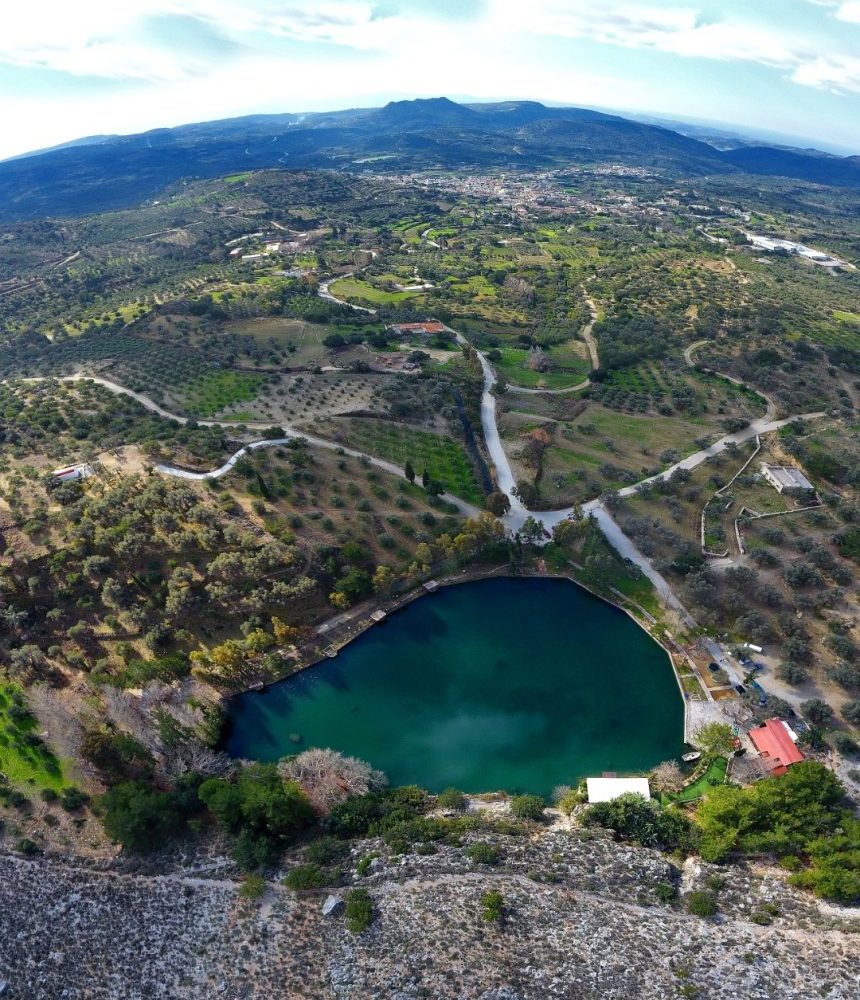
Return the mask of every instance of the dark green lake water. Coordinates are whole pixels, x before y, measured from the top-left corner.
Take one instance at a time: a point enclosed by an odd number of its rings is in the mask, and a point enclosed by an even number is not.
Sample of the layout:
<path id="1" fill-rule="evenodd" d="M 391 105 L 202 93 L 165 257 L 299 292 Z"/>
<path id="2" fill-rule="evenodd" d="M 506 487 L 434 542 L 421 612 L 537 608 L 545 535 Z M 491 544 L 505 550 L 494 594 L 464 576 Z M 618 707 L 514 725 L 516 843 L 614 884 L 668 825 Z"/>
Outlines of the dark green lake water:
<path id="1" fill-rule="evenodd" d="M 270 761 L 312 746 L 329 747 L 363 759 L 385 772 L 392 784 L 416 783 L 434 792 L 451 785 L 468 792 L 503 790 L 549 794 L 555 785 L 606 771 L 641 771 L 682 752 L 683 704 L 666 653 L 623 613 L 568 581 L 547 579 L 494 579 L 450 587 L 415 602 L 356 640 L 338 655 L 260 693 L 247 693 L 232 701 L 227 749 L 234 756 Z M 290 742 L 290 734 L 301 734 L 301 743 Z"/>

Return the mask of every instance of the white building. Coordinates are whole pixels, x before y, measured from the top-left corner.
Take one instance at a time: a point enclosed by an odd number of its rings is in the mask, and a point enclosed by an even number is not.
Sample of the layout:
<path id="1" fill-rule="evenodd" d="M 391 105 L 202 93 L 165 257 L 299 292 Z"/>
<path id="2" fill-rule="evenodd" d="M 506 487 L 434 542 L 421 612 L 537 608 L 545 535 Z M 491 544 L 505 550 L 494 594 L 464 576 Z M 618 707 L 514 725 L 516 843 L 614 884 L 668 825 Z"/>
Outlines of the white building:
<path id="1" fill-rule="evenodd" d="M 646 799 L 651 799 L 648 778 L 642 777 L 621 778 L 613 777 L 586 778 L 588 800 L 590 804 L 611 801 L 626 793 L 635 793 Z"/>
<path id="2" fill-rule="evenodd" d="M 770 465 L 766 463 L 761 463 L 761 472 L 765 479 L 780 493 L 787 489 L 794 489 L 808 491 L 813 491 L 814 487 L 798 468 L 791 467 Z"/>
<path id="3" fill-rule="evenodd" d="M 58 483 L 74 481 L 87 478 L 95 474 L 92 466 L 88 463 L 80 463 L 78 464 L 55 470 L 52 473 L 53 480 Z"/>

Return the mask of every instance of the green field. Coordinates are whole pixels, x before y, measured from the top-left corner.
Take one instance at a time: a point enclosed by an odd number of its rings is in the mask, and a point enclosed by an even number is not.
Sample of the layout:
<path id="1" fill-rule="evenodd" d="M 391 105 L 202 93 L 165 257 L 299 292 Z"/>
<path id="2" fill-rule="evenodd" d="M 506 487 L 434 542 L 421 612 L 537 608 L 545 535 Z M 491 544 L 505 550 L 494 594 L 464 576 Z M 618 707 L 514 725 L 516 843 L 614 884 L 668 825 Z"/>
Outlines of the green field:
<path id="1" fill-rule="evenodd" d="M 482 506 L 484 496 L 475 478 L 474 471 L 462 446 L 451 438 L 409 428 L 387 422 L 368 420 L 354 420 L 349 423 L 349 443 L 373 456 L 390 460 L 404 466 L 407 460 L 411 462 L 419 482 L 425 468 L 432 479 L 442 484 L 445 490 L 478 506 Z"/>
<path id="2" fill-rule="evenodd" d="M 378 305 L 387 304 L 395 304 L 423 294 L 419 291 L 388 291 L 380 289 L 365 281 L 352 278 L 342 278 L 330 285 L 330 291 L 335 297 L 350 301 L 367 302 Z"/>
<path id="3" fill-rule="evenodd" d="M 7 783 L 16 786 L 31 786 L 59 790 L 70 785 L 63 774 L 62 765 L 36 733 L 38 726 L 37 720 L 28 712 L 18 687 L 12 684 L 0 684 L 0 768 L 7 781 L 0 783 L 0 790 Z"/>
<path id="4" fill-rule="evenodd" d="M 530 388 L 544 388 L 551 389 L 571 387 L 580 383 L 588 373 L 588 363 L 582 359 L 575 359 L 582 363 L 573 371 L 550 370 L 546 372 L 534 371 L 528 367 L 528 350 L 519 348 L 505 347 L 500 349 L 502 359 L 494 363 L 497 373 L 505 382 Z M 554 353 L 550 351 L 550 358 L 554 358 Z"/>
<path id="5" fill-rule="evenodd" d="M 239 402 L 246 402 L 255 398 L 265 378 L 261 375 L 252 373 L 242 373 L 231 371 L 218 371 L 205 374 L 188 384 L 183 393 L 186 408 L 197 415 L 204 417 L 213 417 L 228 407 Z"/>

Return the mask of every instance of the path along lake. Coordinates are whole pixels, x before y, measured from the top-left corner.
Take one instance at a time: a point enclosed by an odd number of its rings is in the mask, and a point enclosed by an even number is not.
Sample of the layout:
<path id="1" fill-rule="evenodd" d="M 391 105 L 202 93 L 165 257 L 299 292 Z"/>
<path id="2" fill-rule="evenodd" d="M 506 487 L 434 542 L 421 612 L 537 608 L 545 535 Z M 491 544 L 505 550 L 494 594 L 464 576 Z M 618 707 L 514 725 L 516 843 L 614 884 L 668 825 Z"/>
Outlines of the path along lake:
<path id="1" fill-rule="evenodd" d="M 489 579 L 445 588 L 406 607 L 344 648 L 336 659 L 327 660 L 263 691 L 239 696 L 230 705 L 227 751 L 235 756 L 271 761 L 313 746 L 330 747 L 365 760 L 386 773 L 392 785 L 414 783 L 436 792 L 451 785 L 468 792 L 505 790 L 549 795 L 555 786 L 607 771 L 642 771 L 683 751 L 683 704 L 666 652 L 622 612 L 565 579 Z"/>

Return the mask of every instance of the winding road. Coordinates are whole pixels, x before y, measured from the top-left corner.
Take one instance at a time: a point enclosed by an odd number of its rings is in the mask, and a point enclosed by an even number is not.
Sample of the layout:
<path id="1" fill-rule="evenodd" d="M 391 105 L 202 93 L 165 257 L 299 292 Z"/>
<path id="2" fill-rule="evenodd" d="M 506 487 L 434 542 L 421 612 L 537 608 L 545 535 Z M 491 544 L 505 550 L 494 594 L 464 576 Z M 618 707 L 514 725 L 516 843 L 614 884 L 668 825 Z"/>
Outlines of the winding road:
<path id="1" fill-rule="evenodd" d="M 498 429 L 496 397 L 492 390 L 497 380 L 491 364 L 482 352 L 475 350 L 483 372 L 481 407 L 482 428 L 488 452 L 495 469 L 497 488 L 509 497 L 510 511 L 501 519 L 510 535 L 518 534 L 529 517 L 541 522 L 546 530 L 575 515 L 575 505 L 553 510 L 528 510 L 516 493 L 516 481 Z M 823 412 L 800 414 L 775 420 L 776 405 L 767 395 L 733 377 L 715 371 L 712 373 L 759 394 L 767 403 L 767 412 L 742 430 L 727 435 L 656 474 L 618 491 L 620 496 L 631 496 L 644 486 L 667 478 L 679 469 L 691 470 L 733 445 L 776 430 L 794 421 L 823 417 Z M 210 480 L 226 476 L 242 457 L 261 448 L 282 446 L 301 438 L 311 445 L 355 457 L 393 475 L 404 478 L 404 470 L 395 464 L 290 426 L 283 426 L 283 437 L 258 440 L 241 447 L 219 468 L 200 472 L 160 463 L 153 468 L 160 473 L 188 480 Z M 622 557 L 636 564 L 651 581 L 666 603 L 680 613 L 685 620 L 692 620 L 665 580 L 618 526 L 598 497 L 582 505 L 581 511 L 595 517 L 608 541 Z M 187 424 L 190 419 L 166 410 L 146 395 L 99 376 L 76 374 L 69 376 L 30 378 L 21 381 L 92 381 L 115 393 L 131 397 L 148 411 L 180 424 Z M 443 493 L 441 497 L 466 517 L 478 516 L 480 509 L 452 494 Z M 199 426 L 236 428 L 235 421 L 197 420 Z M 699 341 L 684 350 L 685 361 L 693 366 L 693 352 L 706 341 Z M 331 279 L 319 285 L 319 296 L 339 302 L 328 290 Z M 459 331 L 451 330 L 460 345 L 473 346 Z M 263 430 L 271 424 L 246 422 L 245 427 Z M 597 318 L 594 303 L 588 298 L 593 318 Z M 598 361 L 595 344 L 591 361 Z M 363 307 L 351 306 L 365 312 L 374 312 Z M 523 392 L 548 392 L 552 390 L 527 390 Z"/>
<path id="2" fill-rule="evenodd" d="M 189 470 L 163 463 L 156 463 L 153 468 L 160 473 L 183 479 L 199 481 L 220 478 L 229 473 L 243 456 L 262 448 L 283 446 L 299 438 L 314 446 L 341 453 L 366 461 L 373 466 L 405 479 L 404 470 L 393 463 L 344 446 L 337 442 L 311 435 L 301 429 L 281 424 L 285 436 L 279 438 L 254 441 L 236 451 L 224 464 L 212 470 L 201 472 Z M 168 411 L 147 396 L 99 376 L 80 374 L 66 376 L 48 376 L 27 378 L 13 381 L 36 382 L 52 381 L 66 382 L 91 381 L 118 395 L 125 395 L 135 400 L 148 411 L 182 425 L 189 423 L 189 418 Z M 442 492 L 441 498 L 456 507 L 464 516 L 475 517 L 481 512 L 479 508 L 452 494 Z M 198 426 L 236 429 L 237 421 L 194 420 Z M 271 422 L 246 422 L 242 425 L 255 430 L 261 430 L 272 426 Z"/>

